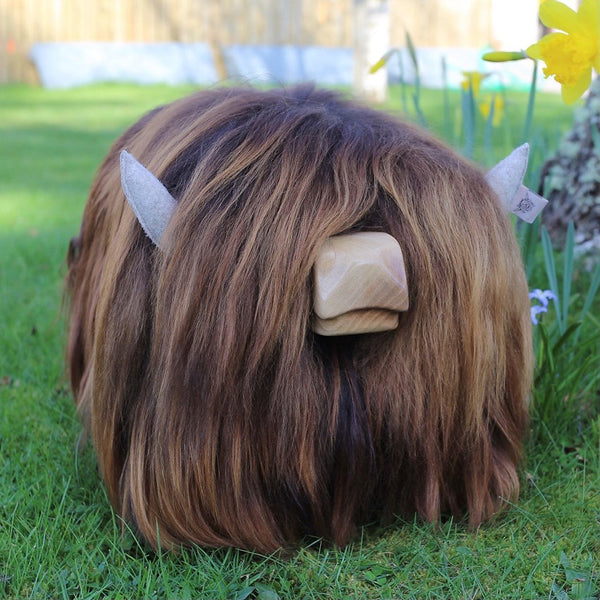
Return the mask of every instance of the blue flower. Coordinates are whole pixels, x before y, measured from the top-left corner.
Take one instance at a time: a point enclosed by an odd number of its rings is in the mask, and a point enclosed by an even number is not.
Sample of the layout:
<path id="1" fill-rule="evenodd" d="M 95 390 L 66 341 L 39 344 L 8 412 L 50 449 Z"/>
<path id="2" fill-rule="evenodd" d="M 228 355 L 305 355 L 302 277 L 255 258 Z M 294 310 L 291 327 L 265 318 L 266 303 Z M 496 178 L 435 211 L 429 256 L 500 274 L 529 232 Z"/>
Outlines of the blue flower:
<path id="1" fill-rule="evenodd" d="M 533 325 L 538 325 L 539 321 L 537 317 L 539 314 L 546 313 L 548 308 L 540 305 L 536 305 L 531 307 L 531 318 Z"/>
<path id="2" fill-rule="evenodd" d="M 538 315 L 548 312 L 548 305 L 550 300 L 556 300 L 555 294 L 550 290 L 535 289 L 529 293 L 529 298 L 532 300 L 537 300 L 540 304 L 531 306 L 531 320 L 534 325 L 539 325 Z"/>

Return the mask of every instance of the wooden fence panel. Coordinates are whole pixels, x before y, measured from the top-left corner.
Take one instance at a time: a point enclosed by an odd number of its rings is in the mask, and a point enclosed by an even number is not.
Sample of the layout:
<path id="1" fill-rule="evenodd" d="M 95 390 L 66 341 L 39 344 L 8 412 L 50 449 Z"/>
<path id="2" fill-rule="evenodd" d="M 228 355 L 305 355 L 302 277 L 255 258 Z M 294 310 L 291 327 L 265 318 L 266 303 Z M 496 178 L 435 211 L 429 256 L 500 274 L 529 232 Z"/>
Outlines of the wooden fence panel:
<path id="1" fill-rule="evenodd" d="M 239 44 L 271 44 L 316 45 L 330 47 L 353 46 L 353 0 L 0 0 L 0 83 L 11 81 L 36 82 L 36 72 L 27 57 L 31 45 L 36 42 L 67 41 L 209 42 L 220 45 Z M 406 31 L 410 32 L 416 44 L 422 46 L 450 45 L 479 46 L 489 41 L 492 0 L 465 0 L 456 3 L 445 0 L 390 0 L 392 46 L 403 45 Z"/>

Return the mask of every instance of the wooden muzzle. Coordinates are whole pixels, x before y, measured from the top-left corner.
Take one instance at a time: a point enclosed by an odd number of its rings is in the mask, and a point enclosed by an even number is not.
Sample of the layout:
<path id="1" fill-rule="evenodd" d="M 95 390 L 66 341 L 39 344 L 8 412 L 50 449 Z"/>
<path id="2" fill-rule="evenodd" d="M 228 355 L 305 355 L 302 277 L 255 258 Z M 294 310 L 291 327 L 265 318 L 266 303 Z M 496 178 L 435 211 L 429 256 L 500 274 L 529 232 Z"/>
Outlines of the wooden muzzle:
<path id="1" fill-rule="evenodd" d="M 337 336 L 385 331 L 395 329 L 399 323 L 399 312 L 408 310 L 408 292 L 403 255 L 397 240 L 388 234 L 380 232 L 360 232 L 330 237 L 326 240 L 313 266 L 314 292 L 314 313 L 311 326 L 316 333 L 326 336 Z"/>

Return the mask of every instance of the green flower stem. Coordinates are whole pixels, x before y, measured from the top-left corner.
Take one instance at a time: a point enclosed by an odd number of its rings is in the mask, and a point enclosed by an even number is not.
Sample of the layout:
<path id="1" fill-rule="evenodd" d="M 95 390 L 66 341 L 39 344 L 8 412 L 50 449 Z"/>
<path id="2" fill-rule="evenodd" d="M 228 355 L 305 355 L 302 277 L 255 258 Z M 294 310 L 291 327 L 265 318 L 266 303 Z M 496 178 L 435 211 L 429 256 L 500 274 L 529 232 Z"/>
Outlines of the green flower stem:
<path id="1" fill-rule="evenodd" d="M 452 136 L 452 129 L 453 131 L 450 104 L 449 91 L 447 73 L 447 65 L 445 57 L 443 55 L 442 58 L 443 92 L 444 120 L 445 140 L 450 140 Z"/>
<path id="2" fill-rule="evenodd" d="M 472 85 L 470 83 L 468 90 L 462 91 L 461 98 L 461 104 L 465 141 L 464 156 L 472 160 L 474 156 L 476 119 L 475 108 L 475 103 Z"/>
<path id="3" fill-rule="evenodd" d="M 420 101 L 421 89 L 420 74 L 416 50 L 411 37 L 407 31 L 406 36 L 406 42 L 410 58 L 414 68 L 415 78 L 415 90 L 413 94 L 413 101 L 419 124 L 426 129 L 428 125 L 421 107 Z"/>
<path id="4" fill-rule="evenodd" d="M 531 136 L 533 121 L 534 105 L 536 92 L 538 68 L 538 61 L 534 59 L 534 65 L 532 78 L 528 102 L 523 139 L 525 141 L 529 141 Z"/>

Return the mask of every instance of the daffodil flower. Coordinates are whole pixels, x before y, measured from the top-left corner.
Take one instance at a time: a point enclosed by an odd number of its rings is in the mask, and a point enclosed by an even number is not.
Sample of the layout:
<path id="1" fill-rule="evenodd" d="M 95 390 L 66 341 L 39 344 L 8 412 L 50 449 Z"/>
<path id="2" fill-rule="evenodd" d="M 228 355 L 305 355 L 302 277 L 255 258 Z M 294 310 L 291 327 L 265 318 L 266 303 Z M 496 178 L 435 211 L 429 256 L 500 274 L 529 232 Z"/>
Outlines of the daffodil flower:
<path id="1" fill-rule="evenodd" d="M 470 87 L 472 89 L 473 97 L 477 99 L 480 90 L 481 82 L 491 74 L 487 73 L 484 73 L 477 71 L 463 71 L 462 74 L 464 79 L 461 83 L 462 90 L 468 91 Z"/>
<path id="2" fill-rule="evenodd" d="M 481 102 L 479 107 L 482 114 L 485 119 L 488 119 L 493 106 L 492 126 L 495 127 L 499 126 L 502 120 L 504 112 L 504 101 L 502 97 L 497 95 L 493 95 L 488 97 Z"/>
<path id="3" fill-rule="evenodd" d="M 548 27 L 559 31 L 546 35 L 537 43 L 530 46 L 526 51 L 529 56 L 545 62 L 544 75 L 548 77 L 554 77 L 561 85 L 562 98 L 568 104 L 574 103 L 590 85 L 593 67 L 600 74 L 600 0 L 583 0 L 577 12 L 557 0 L 546 0 L 540 4 L 539 13 L 540 20 Z"/>

